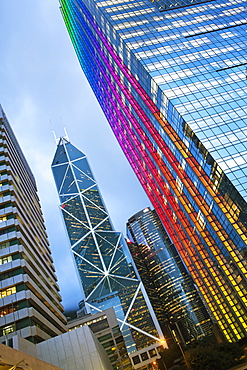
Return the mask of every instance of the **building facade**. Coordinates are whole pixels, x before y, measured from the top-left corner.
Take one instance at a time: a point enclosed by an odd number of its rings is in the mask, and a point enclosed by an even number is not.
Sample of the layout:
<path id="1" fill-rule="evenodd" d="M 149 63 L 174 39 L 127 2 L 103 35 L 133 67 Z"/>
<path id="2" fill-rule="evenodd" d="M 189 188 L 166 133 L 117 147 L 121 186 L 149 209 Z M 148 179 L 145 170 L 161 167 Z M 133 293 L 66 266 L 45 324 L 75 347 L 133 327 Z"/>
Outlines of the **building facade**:
<path id="1" fill-rule="evenodd" d="M 185 344 L 201 339 L 207 335 L 212 335 L 212 323 L 194 284 L 174 246 L 168 236 L 156 212 L 150 208 L 146 208 L 131 217 L 128 221 L 127 226 L 127 234 L 130 240 L 128 246 L 153 307 L 160 324 L 163 329 L 167 331 L 167 337 L 172 336 L 174 332 L 176 337 Z"/>
<path id="2" fill-rule="evenodd" d="M 13 345 L 11 348 L 0 343 L 1 363 L 1 370 L 87 370 L 113 370 L 113 369 L 104 349 L 88 327 L 84 326 L 70 332 L 63 333 L 53 338 L 34 344 L 16 335 L 12 339 Z"/>
<path id="3" fill-rule="evenodd" d="M 246 305 L 247 301 L 246 280 L 246 231 L 247 219 L 246 196 L 247 136 L 246 119 L 247 115 L 246 100 L 247 83 L 246 76 L 246 0 L 211 1 L 133 0 L 60 0 L 62 14 L 82 68 L 123 150 L 167 231 L 227 340 L 236 341 L 247 335 Z"/>
<path id="4" fill-rule="evenodd" d="M 116 232 L 113 227 L 110 218 L 87 160 L 86 156 L 65 138 L 61 138 L 58 143 L 57 148 L 52 164 L 52 169 L 61 204 L 60 206 L 71 246 L 71 249 L 85 297 L 84 301 L 87 313 L 96 313 L 111 307 L 114 308 L 126 345 L 127 351 L 131 353 L 138 349 L 141 349 L 150 345 L 159 346 L 163 335 L 142 283 L 134 268 L 125 242 L 120 232 Z"/>
<path id="5" fill-rule="evenodd" d="M 64 370 L 60 368 L 38 359 L 32 354 L 32 355 L 26 353 L 25 351 L 23 352 L 14 348 L 11 348 L 0 343 L 1 363 L 1 367 L 4 369 L 24 370 L 26 370 L 28 365 L 29 370 L 33 370 L 38 368 L 44 370 Z M 31 345 L 30 341 L 26 344 Z M 15 338 L 14 336 L 13 341 Z"/>
<path id="6" fill-rule="evenodd" d="M 63 314 L 60 295 L 52 259 L 37 191 L 35 180 L 5 115 L 0 105 L 0 266 L 1 271 L 0 286 L 0 342 L 11 345 L 11 338 L 16 334 L 35 343 L 51 338 L 66 331 L 66 320 Z"/>
<path id="7" fill-rule="evenodd" d="M 37 351 L 37 357 L 40 359 L 58 367 L 64 370 L 90 370 L 88 369 L 97 370 L 113 370 L 113 369 L 105 351 L 88 326 L 84 326 L 76 329 L 77 330 L 70 331 L 61 335 L 43 342 L 36 345 Z"/>
<path id="8" fill-rule="evenodd" d="M 67 327 L 69 331 L 74 330 L 80 327 L 88 326 L 100 343 L 106 352 L 112 367 L 115 370 L 119 369 L 124 370 L 132 370 L 130 359 L 128 355 L 124 340 L 113 308 L 109 308 L 109 309 L 93 314 L 84 315 L 83 317 L 79 317 L 68 322 Z"/>

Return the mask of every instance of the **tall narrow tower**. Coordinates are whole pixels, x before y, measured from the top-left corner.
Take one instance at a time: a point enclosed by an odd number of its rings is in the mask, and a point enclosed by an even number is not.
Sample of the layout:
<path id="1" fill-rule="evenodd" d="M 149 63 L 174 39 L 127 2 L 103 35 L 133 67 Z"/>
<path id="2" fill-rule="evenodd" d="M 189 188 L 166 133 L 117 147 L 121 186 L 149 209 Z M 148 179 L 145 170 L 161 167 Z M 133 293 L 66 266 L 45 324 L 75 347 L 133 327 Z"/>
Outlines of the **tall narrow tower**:
<path id="1" fill-rule="evenodd" d="M 1 267 L 0 290 L 0 341 L 10 345 L 11 337 L 17 334 L 35 343 L 51 338 L 66 331 L 65 325 L 66 321 L 62 313 L 63 309 L 60 295 L 46 232 L 38 197 L 35 180 L 12 130 L 0 105 L 0 263 Z"/>
<path id="2" fill-rule="evenodd" d="M 117 0 L 60 0 L 61 10 L 82 68 L 122 148 L 175 246 L 180 254 L 227 340 L 236 341 L 247 336 L 247 189 L 247 128 L 246 29 L 246 0 L 177 0 Z"/>
<path id="3" fill-rule="evenodd" d="M 69 238 L 74 259 L 85 296 L 85 303 L 87 310 L 93 313 L 110 307 L 114 308 L 118 320 L 123 334 L 128 352 L 132 352 L 156 343 L 159 345 L 163 335 L 160 328 L 142 283 L 135 271 L 125 242 L 120 232 L 116 232 L 113 227 L 110 218 L 87 160 L 86 156 L 66 139 L 60 138 L 52 164 L 52 168 L 61 204 L 60 206 Z"/>
<path id="4" fill-rule="evenodd" d="M 162 327 L 167 326 L 186 344 L 212 334 L 212 323 L 195 286 L 173 244 L 169 238 L 155 211 L 148 208 L 146 208 L 131 217 L 128 221 L 127 226 L 127 234 L 132 242 L 128 243 L 129 248 L 157 317 Z"/>

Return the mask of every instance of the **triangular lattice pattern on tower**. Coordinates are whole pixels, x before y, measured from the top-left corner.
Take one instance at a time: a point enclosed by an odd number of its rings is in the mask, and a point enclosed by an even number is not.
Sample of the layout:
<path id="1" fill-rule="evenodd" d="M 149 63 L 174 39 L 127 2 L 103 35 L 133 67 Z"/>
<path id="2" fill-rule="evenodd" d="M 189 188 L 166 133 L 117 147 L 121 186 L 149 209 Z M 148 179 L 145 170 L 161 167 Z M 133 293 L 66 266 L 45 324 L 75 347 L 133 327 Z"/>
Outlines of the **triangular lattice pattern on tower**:
<path id="1" fill-rule="evenodd" d="M 114 231 L 109 215 L 104 204 L 97 185 L 85 155 L 63 137 L 59 143 L 52 165 L 53 172 L 61 203 L 61 209 L 70 241 L 72 251 L 83 287 L 86 305 L 93 312 L 113 306 L 122 330 L 131 333 L 131 337 L 137 336 L 133 334 L 137 330 L 138 334 L 137 347 L 141 348 L 158 340 L 161 334 L 154 323 L 156 319 L 154 314 L 149 310 L 146 293 L 142 283 L 134 270 L 130 257 L 126 252 L 126 244 L 120 232 Z"/>

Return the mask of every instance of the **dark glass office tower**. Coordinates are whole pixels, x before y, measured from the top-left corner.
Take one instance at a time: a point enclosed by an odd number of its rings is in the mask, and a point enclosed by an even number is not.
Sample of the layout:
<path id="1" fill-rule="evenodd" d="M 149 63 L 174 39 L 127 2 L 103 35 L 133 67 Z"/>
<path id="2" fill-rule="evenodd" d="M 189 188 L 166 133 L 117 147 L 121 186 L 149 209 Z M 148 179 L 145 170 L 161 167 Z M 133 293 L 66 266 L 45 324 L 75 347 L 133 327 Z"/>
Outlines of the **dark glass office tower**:
<path id="1" fill-rule="evenodd" d="M 60 206 L 69 238 L 74 259 L 85 296 L 85 303 L 88 312 L 94 313 L 108 308 L 113 307 L 121 327 L 128 351 L 131 352 L 156 343 L 160 345 L 159 341 L 163 336 L 160 328 L 142 283 L 134 270 L 126 244 L 120 233 L 114 230 L 110 218 L 87 160 L 86 156 L 66 139 L 60 138 L 52 164 L 52 168 L 61 204 Z"/>
<path id="2" fill-rule="evenodd" d="M 227 340 L 236 341 L 247 335 L 246 245 L 247 237 L 246 171 L 247 167 L 247 108 L 246 103 L 247 91 L 246 68 L 246 0 L 189 1 L 155 0 L 60 0 L 61 10 L 82 68 L 122 148 L 175 246 L 186 265 Z"/>
<path id="3" fill-rule="evenodd" d="M 3 111 L 0 105 L 0 273 L 0 342 L 11 346 L 11 338 L 16 334 L 35 343 L 42 341 L 66 332 L 66 320 L 63 314 L 60 295 L 48 241 L 34 177 Z"/>
<path id="4" fill-rule="evenodd" d="M 127 226 L 127 234 L 131 241 L 128 245 L 135 263 L 155 311 L 157 317 L 162 327 L 169 326 L 184 343 L 188 343 L 194 340 L 200 339 L 206 335 L 212 335 L 212 323 L 189 274 L 186 270 L 183 263 L 174 246 L 171 242 L 155 211 L 147 208 L 133 215 L 128 221 Z"/>

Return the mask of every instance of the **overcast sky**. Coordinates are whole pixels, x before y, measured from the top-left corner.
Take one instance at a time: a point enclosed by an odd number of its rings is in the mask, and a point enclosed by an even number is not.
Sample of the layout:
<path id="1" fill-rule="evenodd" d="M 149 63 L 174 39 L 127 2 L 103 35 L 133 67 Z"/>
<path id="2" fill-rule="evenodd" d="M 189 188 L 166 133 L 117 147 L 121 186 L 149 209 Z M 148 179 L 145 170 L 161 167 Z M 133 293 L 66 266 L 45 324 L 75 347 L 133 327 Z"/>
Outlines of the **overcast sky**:
<path id="1" fill-rule="evenodd" d="M 82 72 L 60 13 L 58 0 L 0 0 L 0 101 L 36 179 L 41 203 L 65 309 L 75 308 L 82 297 L 70 254 L 68 241 L 63 226 L 58 206 L 59 202 L 50 167 L 56 147 L 52 131 L 54 129 L 57 137 L 64 135 L 62 127 L 66 127 L 71 142 L 87 155 L 91 167 L 102 194 L 116 230 L 124 232 L 127 219 L 150 204 L 131 168 L 124 156 Z"/>

